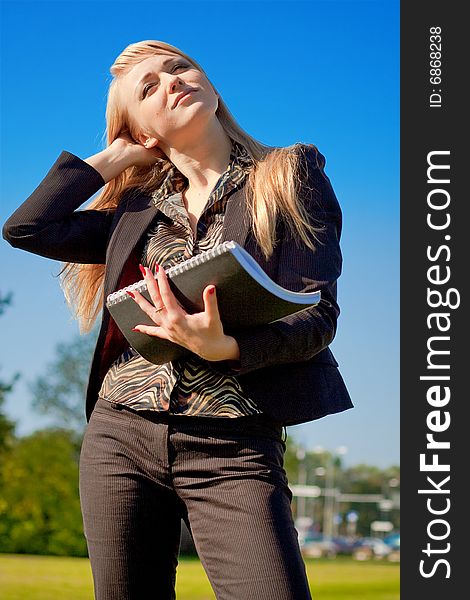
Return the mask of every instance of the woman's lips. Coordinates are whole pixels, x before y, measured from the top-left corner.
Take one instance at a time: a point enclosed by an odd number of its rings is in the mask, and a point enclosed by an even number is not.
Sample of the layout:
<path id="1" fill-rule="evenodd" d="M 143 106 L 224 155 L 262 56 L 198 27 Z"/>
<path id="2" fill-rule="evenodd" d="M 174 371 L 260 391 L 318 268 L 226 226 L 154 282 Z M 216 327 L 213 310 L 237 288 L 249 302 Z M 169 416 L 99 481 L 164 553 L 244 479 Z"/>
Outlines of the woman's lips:
<path id="1" fill-rule="evenodd" d="M 177 106 L 190 95 L 192 94 L 194 90 L 191 91 L 187 93 L 179 99 L 175 106 L 175 107 Z"/>

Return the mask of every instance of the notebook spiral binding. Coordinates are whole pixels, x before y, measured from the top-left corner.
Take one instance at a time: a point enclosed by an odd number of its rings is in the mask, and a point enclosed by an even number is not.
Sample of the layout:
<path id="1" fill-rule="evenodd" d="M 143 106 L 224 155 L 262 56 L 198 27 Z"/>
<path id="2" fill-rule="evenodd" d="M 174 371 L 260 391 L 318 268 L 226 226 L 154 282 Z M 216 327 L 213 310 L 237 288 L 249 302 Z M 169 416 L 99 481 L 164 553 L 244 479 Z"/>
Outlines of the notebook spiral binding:
<path id="1" fill-rule="evenodd" d="M 203 263 L 219 255 L 234 249 L 237 244 L 233 241 L 225 241 L 211 249 L 190 258 L 165 270 L 167 277 L 170 278 L 190 269 L 198 264 Z M 147 290 L 147 285 L 144 279 L 139 281 L 110 294 L 107 297 L 106 305 L 111 306 L 129 298 L 127 291 L 132 291 L 136 290 L 141 293 Z"/>

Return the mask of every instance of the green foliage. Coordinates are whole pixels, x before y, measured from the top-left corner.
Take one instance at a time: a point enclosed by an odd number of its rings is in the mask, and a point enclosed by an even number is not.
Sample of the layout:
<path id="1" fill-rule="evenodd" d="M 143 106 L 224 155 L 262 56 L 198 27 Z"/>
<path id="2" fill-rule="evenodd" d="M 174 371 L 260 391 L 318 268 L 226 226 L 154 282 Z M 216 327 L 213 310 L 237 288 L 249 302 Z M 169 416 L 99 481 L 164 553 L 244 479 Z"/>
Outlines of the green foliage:
<path id="1" fill-rule="evenodd" d="M 395 505 L 399 505 L 399 485 L 400 473 L 398 465 L 385 469 L 363 464 L 344 469 L 340 457 L 333 457 L 330 452 L 325 451 L 317 452 L 307 450 L 302 461 L 304 465 L 306 474 L 306 484 L 320 487 L 322 491 L 327 487 L 327 470 L 332 468 L 332 479 L 335 487 L 343 493 L 354 494 L 377 494 L 394 501 Z M 398 507 L 388 511 L 383 511 L 377 503 L 359 503 L 349 502 L 339 504 L 338 512 L 342 519 L 342 524 L 337 533 L 347 535 L 345 518 L 347 513 L 353 510 L 357 512 L 359 516 L 355 533 L 361 536 L 371 536 L 370 526 L 371 522 L 379 520 L 390 520 L 394 525 L 395 530 L 400 530 L 400 512 Z M 301 448 L 288 436 L 285 457 L 285 467 L 290 485 L 298 483 L 301 460 L 297 457 L 297 451 Z M 307 515 L 313 517 L 314 523 L 321 525 L 323 518 L 323 495 L 319 498 L 306 500 Z M 295 515 L 295 498 L 293 502 Z"/>
<path id="2" fill-rule="evenodd" d="M 14 384 L 19 379 L 19 373 L 16 373 L 10 382 L 6 384 L 0 380 L 0 460 L 5 451 L 6 453 L 13 443 L 16 424 L 8 418 L 3 412 L 3 410 L 6 394 L 12 391 Z"/>
<path id="3" fill-rule="evenodd" d="M 15 373 L 12 379 L 7 383 L 0 380 L 0 461 L 5 451 L 6 453 L 13 442 L 15 431 L 15 423 L 9 419 L 3 412 L 4 403 L 7 395 L 13 388 L 20 375 L 19 373 Z M 5 308 L 11 304 L 12 296 L 11 292 L 5 296 L 0 295 L 0 316 L 4 314 Z M 2 482 L 0 477 L 0 487 Z"/>
<path id="4" fill-rule="evenodd" d="M 86 423 L 85 414 L 85 400 L 86 388 L 93 351 L 96 341 L 96 330 L 85 336 L 78 336 L 70 343 L 62 343 L 57 346 L 55 359 L 49 364 L 44 375 L 40 376 L 29 386 L 33 396 L 32 407 L 39 412 L 55 419 L 58 426 L 66 426 L 78 432 L 83 432 Z"/>
<path id="5" fill-rule="evenodd" d="M 349 493 L 366 494 L 381 494 L 386 498 L 397 501 L 397 497 L 399 494 L 399 484 L 400 474 L 399 467 L 395 466 L 382 470 L 374 466 L 361 464 L 350 468 L 343 473 L 341 480 L 342 485 Z M 359 519 L 357 525 L 357 532 L 365 536 L 371 535 L 370 528 L 370 523 L 377 520 L 385 520 L 393 522 L 395 529 L 400 530 L 400 511 L 396 508 L 390 511 L 384 512 L 375 504 L 363 504 L 351 503 L 346 506 L 346 510 L 353 510 L 359 513 Z"/>
<path id="6" fill-rule="evenodd" d="M 78 467 L 79 445 L 75 433 L 66 430 L 50 429 L 37 431 L 30 435 L 17 440 L 0 465 L 0 477 L 5 484 L 0 492 L 0 552 L 87 556 L 79 501 L 78 478 Z"/>
<path id="7" fill-rule="evenodd" d="M 6 306 L 8 306 L 11 304 L 12 296 L 12 292 L 9 292 L 6 296 L 2 296 L 0 291 L 0 316 L 3 315 Z"/>
<path id="8" fill-rule="evenodd" d="M 7 384 L 0 382 L 0 552 L 80 556 L 87 556 L 86 541 L 84 537 L 78 490 L 78 462 L 85 421 L 84 409 L 85 389 L 97 332 L 85 336 L 79 336 L 70 343 L 58 345 L 55 358 L 48 367 L 44 376 L 37 378 L 31 386 L 34 409 L 56 418 L 56 427 L 42 430 L 18 439 L 14 433 L 14 425 L 1 412 L 5 395 L 12 389 L 14 381 Z M 325 471 L 331 468 L 335 486 L 343 492 L 367 494 L 382 494 L 387 497 L 399 491 L 395 483 L 392 491 L 388 483 L 393 480 L 398 484 L 399 472 L 397 467 L 385 470 L 365 465 L 360 465 L 344 470 L 340 459 L 325 451 L 321 452 L 306 451 L 302 460 L 306 483 L 324 489 L 326 485 Z M 357 505 L 350 503 L 339 506 L 342 515 L 355 508 L 360 516 L 356 533 L 369 535 L 370 522 L 386 516 L 399 528 L 399 514 L 397 510 L 387 515 L 380 514 L 378 505 Z M 289 433 L 287 438 L 284 465 L 290 485 L 297 483 L 301 466 L 302 450 Z M 311 511 L 316 523 L 322 523 L 323 497 L 307 501 L 306 509 Z M 0 297 L 0 316 L 11 299 L 11 295 L 5 298 Z M 296 502 L 294 498 L 293 509 L 295 513 Z"/>

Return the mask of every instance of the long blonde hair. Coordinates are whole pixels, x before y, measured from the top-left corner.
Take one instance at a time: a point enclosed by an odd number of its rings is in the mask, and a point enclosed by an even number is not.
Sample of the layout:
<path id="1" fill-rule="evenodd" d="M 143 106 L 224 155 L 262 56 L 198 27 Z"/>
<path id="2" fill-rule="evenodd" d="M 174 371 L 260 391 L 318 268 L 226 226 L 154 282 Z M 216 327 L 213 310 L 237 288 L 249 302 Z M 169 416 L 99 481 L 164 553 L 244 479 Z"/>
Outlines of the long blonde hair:
<path id="1" fill-rule="evenodd" d="M 266 259 L 270 257 L 276 244 L 276 224 L 278 216 L 283 217 L 295 237 L 301 239 L 310 249 L 315 247 L 308 234 L 317 239 L 315 233 L 319 228 L 312 225 L 311 219 L 299 199 L 299 173 L 307 166 L 299 159 L 302 154 L 297 151 L 303 144 L 297 143 L 287 147 L 271 147 L 257 141 L 240 127 L 219 95 L 217 117 L 224 130 L 230 138 L 244 145 L 254 164 L 246 179 L 246 196 L 253 234 Z M 106 111 L 106 134 L 108 147 L 125 129 L 137 140 L 137 131 L 127 112 L 125 100 L 120 95 L 120 78 L 130 71 L 133 66 L 152 55 L 163 54 L 172 54 L 183 57 L 196 68 L 205 74 L 201 66 L 179 49 L 163 41 L 147 40 L 131 44 L 118 56 L 110 69 L 113 78 L 109 87 Z M 104 292 L 103 288 L 105 265 L 64 262 L 59 275 L 62 275 L 61 284 L 67 302 L 74 316 L 79 322 L 80 333 L 89 333 L 104 303 Z M 149 167 L 131 166 L 104 185 L 100 194 L 88 205 L 86 209 L 109 210 L 117 207 L 125 191 L 134 187 L 146 192 L 156 190 L 172 164 L 169 160 L 161 159 Z"/>

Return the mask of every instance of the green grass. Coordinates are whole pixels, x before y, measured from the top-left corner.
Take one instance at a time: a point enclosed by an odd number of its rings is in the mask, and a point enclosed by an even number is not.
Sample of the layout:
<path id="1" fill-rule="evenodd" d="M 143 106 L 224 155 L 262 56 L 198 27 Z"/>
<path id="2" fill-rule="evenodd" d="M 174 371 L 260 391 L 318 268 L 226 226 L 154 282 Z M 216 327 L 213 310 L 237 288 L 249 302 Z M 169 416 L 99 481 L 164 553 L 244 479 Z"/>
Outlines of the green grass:
<path id="1" fill-rule="evenodd" d="M 4 600 L 50 600 L 56 598 L 63 600 L 93 600 L 93 586 L 90 564 L 88 558 L 78 558 L 0 554 L 0 597 Z M 378 561 L 356 562 L 346 557 L 333 560 L 306 559 L 307 572 L 314 600 L 398 600 L 400 596 L 399 591 L 399 564 Z M 177 600 L 214 600 L 215 598 L 206 575 L 198 559 L 193 559 L 180 557 L 177 575 Z"/>

